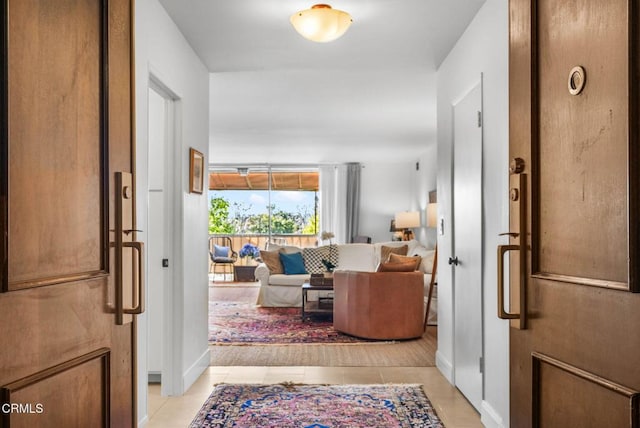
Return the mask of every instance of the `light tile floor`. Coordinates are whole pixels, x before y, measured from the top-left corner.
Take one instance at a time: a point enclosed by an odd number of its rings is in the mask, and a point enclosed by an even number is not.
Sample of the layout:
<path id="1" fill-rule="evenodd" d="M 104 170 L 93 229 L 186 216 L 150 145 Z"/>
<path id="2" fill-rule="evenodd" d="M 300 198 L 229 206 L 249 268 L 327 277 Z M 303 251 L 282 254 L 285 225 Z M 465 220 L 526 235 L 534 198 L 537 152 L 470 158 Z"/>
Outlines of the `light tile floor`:
<path id="1" fill-rule="evenodd" d="M 212 391 L 212 386 L 217 383 L 276 383 L 287 381 L 306 383 L 350 384 L 379 383 L 420 383 L 447 428 L 463 428 L 482 427 L 479 415 L 457 389 L 446 380 L 435 367 L 294 367 L 211 367 L 207 369 L 190 389 L 182 397 L 161 397 L 159 384 L 149 385 L 149 428 L 183 428 L 188 426 Z"/>

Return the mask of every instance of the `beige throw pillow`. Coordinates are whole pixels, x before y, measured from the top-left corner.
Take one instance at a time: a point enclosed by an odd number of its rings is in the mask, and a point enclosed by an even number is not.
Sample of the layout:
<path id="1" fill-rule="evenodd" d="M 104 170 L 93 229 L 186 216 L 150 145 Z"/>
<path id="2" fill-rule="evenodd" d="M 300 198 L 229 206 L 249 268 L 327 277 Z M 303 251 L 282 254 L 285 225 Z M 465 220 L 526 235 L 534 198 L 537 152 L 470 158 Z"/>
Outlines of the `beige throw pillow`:
<path id="1" fill-rule="evenodd" d="M 284 270 L 279 256 L 279 251 L 260 251 L 260 256 L 265 264 L 269 270 L 270 274 L 283 274 Z"/>
<path id="2" fill-rule="evenodd" d="M 411 272 L 415 271 L 415 262 L 411 260 L 404 262 L 400 262 L 392 263 L 394 262 L 385 263 L 381 263 L 378 267 L 377 272 Z"/>
<path id="3" fill-rule="evenodd" d="M 396 247 L 385 246 L 381 246 L 381 254 L 380 263 L 387 263 L 389 260 L 390 253 L 406 256 L 408 251 L 408 245 L 404 244 L 404 245 Z"/>
<path id="4" fill-rule="evenodd" d="M 413 261 L 415 265 L 414 266 L 414 270 L 418 270 L 420 266 L 422 259 L 420 256 L 404 256 L 392 253 L 391 253 L 389 257 L 389 262 L 392 263 L 401 263 L 411 261 Z"/>

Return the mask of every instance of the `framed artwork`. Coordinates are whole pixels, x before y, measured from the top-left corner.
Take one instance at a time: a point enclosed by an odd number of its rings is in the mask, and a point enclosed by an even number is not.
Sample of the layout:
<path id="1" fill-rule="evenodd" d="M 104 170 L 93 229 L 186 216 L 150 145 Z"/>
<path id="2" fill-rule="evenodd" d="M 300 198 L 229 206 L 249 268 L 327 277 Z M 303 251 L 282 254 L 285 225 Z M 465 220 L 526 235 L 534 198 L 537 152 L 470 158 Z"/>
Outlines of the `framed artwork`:
<path id="1" fill-rule="evenodd" d="M 189 172 L 190 176 L 189 185 L 189 193 L 195 193 L 202 194 L 204 185 L 204 157 L 202 153 L 190 147 L 190 165 Z"/>

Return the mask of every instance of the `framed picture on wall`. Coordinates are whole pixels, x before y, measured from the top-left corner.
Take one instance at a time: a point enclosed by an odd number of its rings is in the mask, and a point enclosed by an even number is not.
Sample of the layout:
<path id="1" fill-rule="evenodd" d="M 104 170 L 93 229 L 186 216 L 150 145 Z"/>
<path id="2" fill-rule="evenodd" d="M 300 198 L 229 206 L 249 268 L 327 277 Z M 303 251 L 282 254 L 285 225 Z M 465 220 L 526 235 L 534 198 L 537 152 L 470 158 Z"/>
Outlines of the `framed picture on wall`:
<path id="1" fill-rule="evenodd" d="M 190 165 L 189 172 L 190 176 L 189 185 L 189 192 L 194 193 L 203 194 L 204 178 L 204 157 L 202 153 L 190 147 Z"/>

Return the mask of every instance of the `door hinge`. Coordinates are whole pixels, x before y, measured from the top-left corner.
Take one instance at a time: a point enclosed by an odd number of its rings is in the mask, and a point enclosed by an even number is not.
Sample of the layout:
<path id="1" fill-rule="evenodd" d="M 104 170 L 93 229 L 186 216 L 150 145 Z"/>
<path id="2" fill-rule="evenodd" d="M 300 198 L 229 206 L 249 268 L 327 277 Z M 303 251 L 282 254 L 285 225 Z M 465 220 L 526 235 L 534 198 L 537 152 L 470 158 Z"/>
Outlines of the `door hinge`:
<path id="1" fill-rule="evenodd" d="M 482 112 L 480 111 L 477 112 L 478 118 L 478 127 L 482 127 Z"/>
<path id="2" fill-rule="evenodd" d="M 484 373 L 484 360 L 482 356 L 480 357 L 479 358 L 479 371 L 480 373 Z"/>

